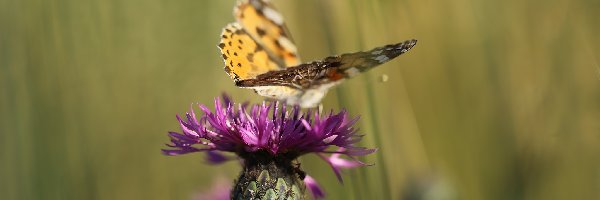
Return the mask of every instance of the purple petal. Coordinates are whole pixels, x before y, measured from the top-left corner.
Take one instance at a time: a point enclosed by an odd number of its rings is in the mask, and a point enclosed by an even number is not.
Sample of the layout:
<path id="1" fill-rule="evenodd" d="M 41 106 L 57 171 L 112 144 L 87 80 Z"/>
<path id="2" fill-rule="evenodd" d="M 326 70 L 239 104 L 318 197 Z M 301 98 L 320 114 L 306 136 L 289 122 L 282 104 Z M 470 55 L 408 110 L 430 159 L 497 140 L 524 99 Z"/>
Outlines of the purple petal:
<path id="1" fill-rule="evenodd" d="M 344 183 L 341 175 L 341 169 L 352 168 L 370 165 L 357 160 L 349 160 L 340 158 L 341 154 L 339 153 L 335 153 L 328 157 L 322 154 L 318 154 L 318 156 L 327 162 L 332 168 L 337 178 L 340 183 Z M 340 151 L 342 152 L 346 149 L 340 148 Z"/>
<path id="2" fill-rule="evenodd" d="M 334 165 L 329 161 L 329 157 L 326 156 L 322 154 L 317 154 L 318 156 L 324 160 L 331 166 L 334 173 L 339 182 L 343 184 L 343 180 L 341 175 L 341 171 L 340 168 Z"/>
<path id="3" fill-rule="evenodd" d="M 334 141 L 338 136 L 339 135 L 332 135 L 328 137 L 324 139 L 323 138 L 323 142 L 326 144 L 328 144 Z"/>
<path id="4" fill-rule="evenodd" d="M 325 197 L 325 194 L 322 188 L 318 184 L 315 179 L 308 175 L 306 175 L 304 179 L 304 182 L 307 187 L 307 188 L 311 193 L 315 199 L 320 199 Z"/>
<path id="5" fill-rule="evenodd" d="M 222 97 L 223 100 L 226 105 L 230 105 L 234 103 L 233 102 L 229 96 L 230 95 L 225 94 L 227 93 L 222 93 L 221 97 Z"/>
<path id="6" fill-rule="evenodd" d="M 333 155 L 329 157 L 329 162 L 334 166 L 338 168 L 351 168 L 363 166 L 369 165 L 367 164 L 357 160 L 353 161 L 340 158 L 340 155 L 342 154 L 333 154 Z"/>
<path id="7" fill-rule="evenodd" d="M 216 151 L 207 151 L 206 160 L 208 163 L 213 164 L 220 164 L 229 160 L 230 160 L 230 158 Z"/>
<path id="8" fill-rule="evenodd" d="M 369 149 L 361 147 L 346 147 L 347 149 L 345 154 L 352 156 L 364 156 L 373 153 L 377 151 L 377 149 Z"/>
<path id="9" fill-rule="evenodd" d="M 185 154 L 190 153 L 201 151 L 201 150 L 194 148 L 181 148 L 183 149 L 179 149 L 173 150 L 163 149 L 161 150 L 164 155 L 172 156 L 181 155 Z"/>

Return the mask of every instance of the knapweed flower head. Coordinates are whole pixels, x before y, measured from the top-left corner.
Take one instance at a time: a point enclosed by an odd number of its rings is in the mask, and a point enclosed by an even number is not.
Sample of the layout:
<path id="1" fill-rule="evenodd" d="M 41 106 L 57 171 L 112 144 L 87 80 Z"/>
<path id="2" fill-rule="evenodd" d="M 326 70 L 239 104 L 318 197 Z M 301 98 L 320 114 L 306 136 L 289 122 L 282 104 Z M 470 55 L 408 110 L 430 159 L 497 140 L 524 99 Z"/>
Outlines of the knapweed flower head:
<path id="1" fill-rule="evenodd" d="M 250 106 L 246 103 L 242 104 L 235 104 L 224 94 L 223 99 L 215 98 L 215 112 L 203 105 L 199 106 L 203 114 L 198 118 L 192 108 L 187 114 L 185 120 L 177 116 L 183 133 L 169 132 L 172 144 L 166 144 L 170 149 L 163 149 L 163 153 L 170 155 L 178 155 L 196 152 L 206 152 L 208 161 L 212 163 L 220 163 L 232 158 L 220 153 L 225 152 L 232 152 L 247 163 L 249 159 L 265 159 L 294 160 L 299 156 L 311 153 L 315 153 L 326 161 L 333 169 L 337 177 L 341 181 L 340 169 L 367 165 L 355 159 L 355 156 L 363 156 L 375 152 L 375 149 L 354 146 L 360 141 L 362 137 L 353 126 L 359 118 L 350 119 L 346 111 L 336 113 L 330 112 L 326 115 L 322 115 L 317 111 L 310 111 L 302 112 L 299 107 L 293 107 L 290 112 L 285 105 L 274 102 Z M 317 198 L 324 194 L 311 176 L 303 176 L 302 178 L 309 189 Z M 350 160 L 340 158 L 341 154 L 348 156 Z"/>

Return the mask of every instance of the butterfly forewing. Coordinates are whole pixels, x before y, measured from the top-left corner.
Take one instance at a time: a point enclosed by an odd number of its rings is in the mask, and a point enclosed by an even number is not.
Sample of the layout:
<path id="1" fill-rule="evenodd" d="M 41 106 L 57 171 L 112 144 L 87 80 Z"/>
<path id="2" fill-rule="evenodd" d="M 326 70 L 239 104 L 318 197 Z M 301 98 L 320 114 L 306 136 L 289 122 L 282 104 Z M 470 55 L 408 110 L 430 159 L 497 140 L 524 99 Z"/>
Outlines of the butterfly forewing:
<path id="1" fill-rule="evenodd" d="M 378 47 L 368 51 L 351 53 L 328 57 L 324 59 L 324 63 L 337 63 L 335 67 L 337 73 L 329 75 L 331 79 L 336 79 L 336 76 L 339 77 L 349 78 L 389 61 L 406 52 L 412 48 L 416 44 L 417 40 L 407 40 L 405 42 Z"/>
<path id="2" fill-rule="evenodd" d="M 239 3 L 235 9 L 234 14 L 238 22 L 249 35 L 256 40 L 258 44 L 262 45 L 275 62 L 284 67 L 295 66 L 300 64 L 296 47 L 287 31 L 282 15 L 268 2 L 263 0 L 244 0 Z"/>
<path id="3" fill-rule="evenodd" d="M 224 28 L 222 32 L 221 43 L 217 46 L 220 48 L 225 65 L 225 70 L 230 77 L 236 81 L 255 78 L 257 75 L 265 73 L 272 70 L 276 70 L 280 69 L 280 66 L 270 58 L 265 50 L 248 35 L 248 33 L 244 31 L 238 23 L 231 23 Z"/>
<path id="4" fill-rule="evenodd" d="M 394 44 L 375 48 L 369 51 L 343 54 L 338 56 L 332 56 L 325 59 L 303 64 L 278 71 L 270 71 L 264 74 L 259 75 L 254 79 L 250 79 L 238 82 L 238 86 L 243 87 L 250 87 L 276 85 L 291 87 L 304 90 L 317 88 L 322 85 L 326 85 L 340 81 L 344 79 L 352 77 L 362 72 L 366 71 L 384 63 L 408 51 L 416 44 L 416 40 L 409 40 L 402 43 Z"/>

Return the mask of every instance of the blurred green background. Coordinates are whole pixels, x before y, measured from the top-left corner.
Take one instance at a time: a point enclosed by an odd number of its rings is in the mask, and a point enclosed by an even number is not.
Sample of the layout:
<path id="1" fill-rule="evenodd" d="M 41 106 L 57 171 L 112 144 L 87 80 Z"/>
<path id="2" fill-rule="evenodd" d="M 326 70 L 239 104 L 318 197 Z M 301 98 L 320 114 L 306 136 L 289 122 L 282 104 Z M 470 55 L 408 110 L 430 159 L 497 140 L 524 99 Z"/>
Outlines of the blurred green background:
<path id="1" fill-rule="evenodd" d="M 366 136 L 363 146 L 379 147 L 379 152 L 365 159 L 376 166 L 344 172 L 345 184 L 339 184 L 326 164 L 314 156 L 303 156 L 303 168 L 323 185 L 332 199 L 600 199 L 600 23 L 600 0 L 531 0 L 527 1 L 445 0 L 273 0 L 286 19 L 304 62 L 330 55 L 361 50 L 414 38 L 420 41 L 413 50 L 389 63 L 344 83 L 330 92 L 323 103 L 326 110 L 344 107 L 354 115 L 362 115 L 359 127 Z M 221 57 L 216 46 L 222 26 L 232 21 L 233 0 L 126 0 L 0 0 L 0 199 L 187 199 L 208 188 L 219 178 L 234 179 L 240 170 L 238 162 L 231 162 L 219 167 L 206 165 L 201 154 L 172 157 L 163 156 L 159 151 L 168 140 L 165 132 L 180 129 L 174 115 L 184 113 L 195 102 L 212 105 L 212 99 L 225 91 L 238 100 L 261 101 L 251 90 L 238 89 L 224 72 Z"/>

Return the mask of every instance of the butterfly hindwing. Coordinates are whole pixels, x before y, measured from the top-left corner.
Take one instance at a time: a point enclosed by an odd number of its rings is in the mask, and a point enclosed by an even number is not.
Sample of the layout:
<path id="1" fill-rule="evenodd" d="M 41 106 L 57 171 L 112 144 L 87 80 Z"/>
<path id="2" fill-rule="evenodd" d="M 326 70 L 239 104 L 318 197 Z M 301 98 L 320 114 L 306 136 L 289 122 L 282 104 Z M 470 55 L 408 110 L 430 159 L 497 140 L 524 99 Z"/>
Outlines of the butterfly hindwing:
<path id="1" fill-rule="evenodd" d="M 220 44 L 217 46 L 220 48 L 225 65 L 225 70 L 230 77 L 236 81 L 255 78 L 257 75 L 265 73 L 272 70 L 276 70 L 280 69 L 280 66 L 270 58 L 262 46 L 257 43 L 243 30 L 239 24 L 235 23 L 231 23 L 224 28 L 222 32 L 222 36 Z"/>
<path id="2" fill-rule="evenodd" d="M 288 32 L 282 16 L 268 1 L 262 0 L 242 0 L 237 6 L 234 12 L 237 21 L 249 35 L 257 41 L 257 43 L 264 47 L 267 52 L 275 62 L 284 67 L 295 66 L 301 63 L 297 55 L 297 49 Z"/>

